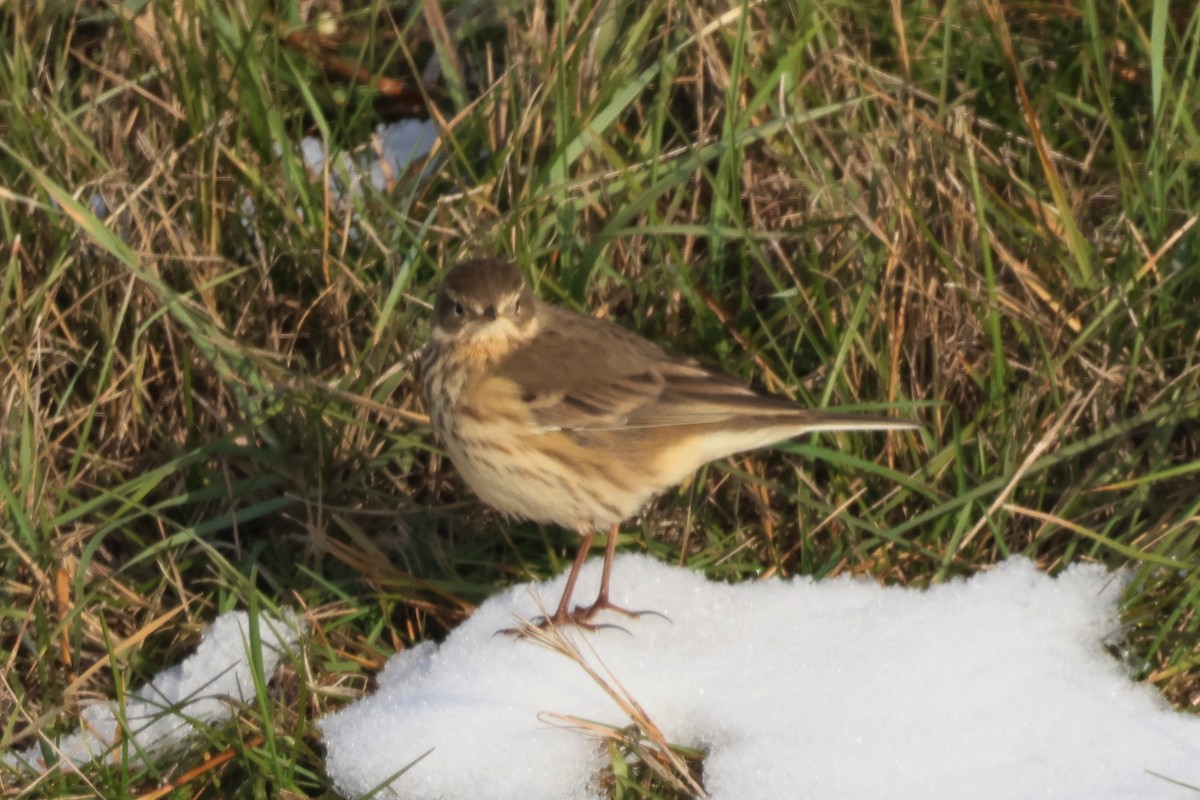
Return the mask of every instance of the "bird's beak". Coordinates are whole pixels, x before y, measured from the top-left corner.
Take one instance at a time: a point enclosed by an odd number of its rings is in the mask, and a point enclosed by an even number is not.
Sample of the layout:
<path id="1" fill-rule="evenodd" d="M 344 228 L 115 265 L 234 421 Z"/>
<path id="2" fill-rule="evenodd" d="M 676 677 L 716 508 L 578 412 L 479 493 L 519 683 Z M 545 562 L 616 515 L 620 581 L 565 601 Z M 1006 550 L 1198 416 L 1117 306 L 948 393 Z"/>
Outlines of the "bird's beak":
<path id="1" fill-rule="evenodd" d="M 497 309 L 495 305 L 490 305 L 483 311 L 483 318 L 488 321 L 495 321 L 497 318 Z"/>

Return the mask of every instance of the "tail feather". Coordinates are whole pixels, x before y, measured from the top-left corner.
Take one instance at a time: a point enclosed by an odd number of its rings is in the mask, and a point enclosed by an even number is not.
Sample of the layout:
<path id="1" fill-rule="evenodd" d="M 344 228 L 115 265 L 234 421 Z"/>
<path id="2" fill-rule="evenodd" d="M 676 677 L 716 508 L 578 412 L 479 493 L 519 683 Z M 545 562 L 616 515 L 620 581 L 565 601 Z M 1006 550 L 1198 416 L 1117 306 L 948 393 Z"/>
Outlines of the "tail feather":
<path id="1" fill-rule="evenodd" d="M 727 419 L 719 423 L 682 430 L 673 444 L 660 449 L 657 466 L 670 480 L 663 485 L 674 485 L 705 463 L 743 452 L 758 449 L 807 434 L 820 432 L 912 430 L 922 427 L 913 422 L 863 414 L 793 410 L 790 420 L 774 415 L 748 415 Z"/>

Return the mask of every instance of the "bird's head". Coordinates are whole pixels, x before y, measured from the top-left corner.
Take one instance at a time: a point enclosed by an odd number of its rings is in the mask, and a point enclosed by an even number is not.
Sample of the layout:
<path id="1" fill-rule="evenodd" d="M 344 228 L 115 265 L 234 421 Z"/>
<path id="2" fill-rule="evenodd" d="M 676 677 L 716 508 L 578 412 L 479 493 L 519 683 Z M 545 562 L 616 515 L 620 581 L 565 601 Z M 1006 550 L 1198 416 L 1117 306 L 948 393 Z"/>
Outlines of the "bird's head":
<path id="1" fill-rule="evenodd" d="M 434 307 L 432 337 L 436 342 L 475 346 L 493 350 L 506 350 L 514 344 L 531 338 L 538 327 L 537 299 L 514 264 L 500 259 L 478 259 L 461 263 L 448 272 L 438 291 Z"/>

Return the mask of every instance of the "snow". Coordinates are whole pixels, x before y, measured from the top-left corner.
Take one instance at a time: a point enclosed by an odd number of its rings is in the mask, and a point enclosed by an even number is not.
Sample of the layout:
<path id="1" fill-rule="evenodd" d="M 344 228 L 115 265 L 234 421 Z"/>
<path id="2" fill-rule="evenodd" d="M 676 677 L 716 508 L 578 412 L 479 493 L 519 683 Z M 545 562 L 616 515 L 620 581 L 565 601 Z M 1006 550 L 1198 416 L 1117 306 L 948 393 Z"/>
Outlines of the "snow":
<path id="1" fill-rule="evenodd" d="M 603 681 L 624 689 L 673 743 L 703 748 L 703 785 L 712 798 L 1027 798 L 1167 798 L 1196 796 L 1172 780 L 1200 786 L 1200 719 L 1173 711 L 1151 686 L 1136 684 L 1103 646 L 1120 631 L 1116 608 L 1121 582 L 1098 566 L 1073 566 L 1054 580 L 1017 558 L 986 573 L 920 591 L 843 578 L 775 580 L 728 585 L 642 556 L 622 556 L 614 566 L 613 601 L 628 608 L 658 610 L 671 619 L 610 617 L 621 629 L 564 632 Z M 533 641 L 494 634 L 523 618 L 555 605 L 565 579 L 518 587 L 487 601 L 440 646 L 427 642 L 393 657 L 379 676 L 376 693 L 322 720 L 329 774 L 344 797 L 360 797 L 385 784 L 379 798 L 589 798 L 606 796 L 597 782 L 608 757 L 596 739 L 555 715 L 626 727 L 631 720 L 580 663 Z M 599 582 L 599 561 L 587 563 L 575 598 L 588 603 Z"/>
<path id="2" fill-rule="evenodd" d="M 360 797 L 383 785 L 382 798 L 598 798 L 606 796 L 600 781 L 609 757 L 597 738 L 572 719 L 620 728 L 632 724 L 628 709 L 638 706 L 671 742 L 704 750 L 703 786 L 712 798 L 1029 798 L 1194 798 L 1187 786 L 1200 786 L 1200 719 L 1172 710 L 1150 685 L 1136 684 L 1104 645 L 1118 641 L 1120 580 L 1097 566 L 1078 565 L 1051 579 L 1022 559 L 1012 559 L 983 574 L 920 591 L 846 578 L 770 580 L 729 585 L 641 556 L 621 556 L 614 567 L 613 600 L 629 608 L 658 610 L 668 617 L 604 617 L 619 627 L 595 631 L 561 630 L 580 662 L 537 641 L 495 634 L 554 605 L 565 579 L 517 587 L 486 602 L 440 645 L 427 642 L 393 657 L 379 676 L 377 692 L 322 720 L 329 775 L 344 797 Z M 247 614 L 234 611 L 217 618 L 193 655 L 129 695 L 122 709 L 112 702 L 87 706 L 77 733 L 0 757 L 4 767 L 39 770 L 101 758 L 111 762 L 165 757 L 203 726 L 218 724 L 255 697 Z M 258 617 L 264 675 L 269 676 L 300 634 L 301 622 L 289 614 L 285 620 Z M 582 573 L 576 598 L 587 603 L 596 590 L 601 565 L 593 560 Z"/>
<path id="3" fill-rule="evenodd" d="M 186 742 L 196 731 L 196 724 L 216 724 L 231 717 L 239 705 L 252 702 L 256 695 L 250 656 L 250 616 L 238 610 L 218 616 L 203 636 L 195 652 L 181 663 L 156 675 L 150 683 L 130 693 L 122 708 L 113 702 L 86 705 L 81 711 L 80 732 L 48 742 L 58 761 L 44 762 L 42 745 L 33 745 L 22 752 L 0 754 L 0 765 L 41 772 L 53 766 L 68 764 L 79 766 L 101 757 L 109 763 L 125 762 L 140 763 L 145 756 L 158 756 Z M 284 652 L 295 645 L 302 625 L 290 613 L 284 621 L 260 614 L 257 619 L 263 675 L 271 676 Z"/>
<path id="4" fill-rule="evenodd" d="M 327 185 L 333 198 L 339 205 L 362 196 L 364 183 L 368 184 L 377 192 L 385 192 L 404 175 L 413 163 L 429 155 L 438 140 L 437 127 L 429 120 L 406 119 L 377 125 L 369 142 L 355 152 L 339 151 L 330 160 L 323 139 L 313 136 L 302 137 L 298 145 L 298 151 L 307 169 L 314 179 L 320 179 L 328 166 Z M 256 202 L 247 194 L 242 199 L 240 207 L 242 225 L 252 232 L 257 211 Z M 106 220 L 112 210 L 103 196 L 97 191 L 88 198 L 89 209 L 100 220 Z M 426 176 L 432 171 L 431 165 L 425 164 L 421 173 Z M 283 146 L 276 145 L 277 156 L 283 153 Z M 303 209 L 296 209 L 302 219 Z M 125 235 L 118 226 L 118 231 L 125 240 Z M 60 205 L 52 199 L 52 206 Z"/>
<path id="5" fill-rule="evenodd" d="M 349 152 L 339 152 L 329 163 L 329 185 L 334 195 L 340 200 L 348 193 L 353 197 L 361 196 L 364 179 L 378 192 L 385 191 L 391 183 L 401 177 L 413 162 L 428 155 L 439 137 L 433 121 L 409 119 L 376 126 L 369 151 L 353 157 Z M 327 156 L 323 139 L 310 136 L 302 139 L 299 147 L 306 166 L 311 174 L 319 176 L 325 172 Z"/>

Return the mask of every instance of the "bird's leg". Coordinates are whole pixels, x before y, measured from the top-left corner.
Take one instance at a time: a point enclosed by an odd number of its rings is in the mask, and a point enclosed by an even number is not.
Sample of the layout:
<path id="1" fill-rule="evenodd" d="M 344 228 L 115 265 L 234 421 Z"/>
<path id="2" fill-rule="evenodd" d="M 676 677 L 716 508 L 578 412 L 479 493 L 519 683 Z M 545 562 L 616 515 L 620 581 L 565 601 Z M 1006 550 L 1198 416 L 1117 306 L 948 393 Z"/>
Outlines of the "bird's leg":
<path id="1" fill-rule="evenodd" d="M 609 599 L 609 587 L 619 525 L 613 525 L 609 532 L 605 553 L 600 590 L 595 601 L 591 605 L 571 607 L 571 600 L 579 573 L 588 555 L 595 534 L 592 530 L 580 531 L 581 541 L 579 550 L 568 576 L 566 585 L 556 609 L 550 616 L 539 618 L 532 623 L 538 628 L 544 629 L 551 626 L 575 626 L 587 630 L 595 630 L 607 628 L 620 628 L 616 625 L 591 623 L 591 619 L 599 612 L 607 609 L 635 619 L 644 615 L 654 615 L 670 620 L 659 612 L 650 610 L 634 611 L 613 604 Z M 521 637 L 525 635 L 520 627 L 500 630 L 496 633 Z"/>
<path id="2" fill-rule="evenodd" d="M 567 579 L 566 585 L 556 609 L 552 615 L 538 617 L 531 622 L 536 628 L 545 629 L 551 626 L 561 626 L 577 625 L 589 629 L 594 629 L 595 627 L 577 619 L 578 608 L 573 612 L 570 606 L 572 597 L 579 573 L 589 553 L 591 544 L 594 538 L 594 530 L 580 530 L 581 543 Z M 520 626 L 501 630 L 496 633 L 521 637 L 527 634 Z"/>
<path id="3" fill-rule="evenodd" d="M 609 600 L 609 589 L 613 559 L 614 559 L 619 528 L 619 524 L 614 524 L 609 531 L 606 545 L 600 589 L 596 599 L 591 605 L 584 607 L 576 607 L 571 616 L 573 622 L 590 627 L 608 627 L 586 625 L 598 612 L 607 609 L 635 619 L 645 615 L 653 615 L 669 619 L 660 612 L 651 610 L 633 611 L 614 604 Z"/>
<path id="4" fill-rule="evenodd" d="M 568 576 L 567 582 L 557 607 L 553 615 L 543 620 L 542 624 L 570 624 L 574 622 L 570 607 L 570 603 L 579 573 L 588 555 L 594 536 L 594 532 L 589 530 L 579 532 L 582 540 L 579 549 Z M 605 574 L 607 575 L 607 561 Z"/>
<path id="5" fill-rule="evenodd" d="M 607 540 L 602 572 L 602 577 L 598 596 L 593 606 L 606 607 L 611 607 L 609 599 L 609 587 L 611 575 L 612 563 L 614 559 L 619 529 L 619 524 L 614 524 L 610 529 Z"/>

